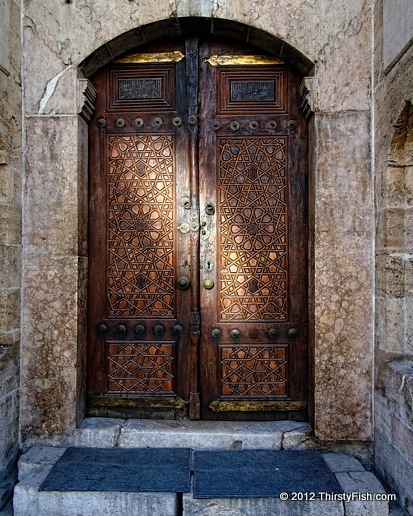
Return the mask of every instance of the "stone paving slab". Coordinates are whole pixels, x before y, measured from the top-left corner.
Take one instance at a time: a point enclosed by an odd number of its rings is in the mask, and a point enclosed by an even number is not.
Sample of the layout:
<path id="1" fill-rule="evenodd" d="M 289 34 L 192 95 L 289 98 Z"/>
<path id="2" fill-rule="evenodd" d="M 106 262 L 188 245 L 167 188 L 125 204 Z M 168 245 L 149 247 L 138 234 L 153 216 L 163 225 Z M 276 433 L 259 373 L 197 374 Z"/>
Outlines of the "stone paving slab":
<path id="1" fill-rule="evenodd" d="M 189 493 L 184 493 L 183 498 L 183 516 L 276 516 L 345 516 L 343 505 L 341 502 L 323 502 L 319 500 L 309 501 L 282 501 L 278 499 L 270 499 L 266 498 L 254 499 L 194 499 Z M 376 516 L 372 512 L 370 516 Z"/>

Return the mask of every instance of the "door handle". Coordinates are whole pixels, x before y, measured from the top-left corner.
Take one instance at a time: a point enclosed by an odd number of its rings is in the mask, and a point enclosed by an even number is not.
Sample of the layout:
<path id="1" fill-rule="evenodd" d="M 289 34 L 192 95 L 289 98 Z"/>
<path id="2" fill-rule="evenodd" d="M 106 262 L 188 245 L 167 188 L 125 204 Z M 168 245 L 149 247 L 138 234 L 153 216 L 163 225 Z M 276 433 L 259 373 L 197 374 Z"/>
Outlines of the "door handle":
<path id="1" fill-rule="evenodd" d="M 204 289 L 209 290 L 210 290 L 214 287 L 214 283 L 213 279 L 209 278 L 207 278 L 203 280 L 203 285 Z"/>

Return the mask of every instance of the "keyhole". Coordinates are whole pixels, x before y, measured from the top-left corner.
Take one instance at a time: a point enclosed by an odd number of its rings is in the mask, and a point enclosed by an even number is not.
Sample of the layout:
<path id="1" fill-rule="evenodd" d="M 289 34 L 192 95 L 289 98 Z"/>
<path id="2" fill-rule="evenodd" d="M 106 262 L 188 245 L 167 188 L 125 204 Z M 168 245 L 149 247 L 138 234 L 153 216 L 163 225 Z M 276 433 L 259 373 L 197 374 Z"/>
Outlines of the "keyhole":
<path id="1" fill-rule="evenodd" d="M 206 267 L 207 270 L 210 271 L 212 270 L 212 263 L 209 261 L 208 260 Z"/>

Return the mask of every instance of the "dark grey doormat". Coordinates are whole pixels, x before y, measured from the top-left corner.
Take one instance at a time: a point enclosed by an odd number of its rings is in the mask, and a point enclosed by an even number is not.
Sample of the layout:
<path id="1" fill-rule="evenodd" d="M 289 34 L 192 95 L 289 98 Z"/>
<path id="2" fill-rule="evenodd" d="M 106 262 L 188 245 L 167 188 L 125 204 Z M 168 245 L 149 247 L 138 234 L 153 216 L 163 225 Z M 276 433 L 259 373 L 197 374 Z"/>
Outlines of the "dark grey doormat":
<path id="1" fill-rule="evenodd" d="M 334 476 L 326 465 L 320 453 L 315 451 L 283 451 L 261 450 L 247 450 L 245 451 L 225 451 L 195 452 L 194 471 L 194 498 L 261 498 L 278 497 L 280 493 L 285 492 L 291 496 L 293 492 L 308 493 L 315 493 L 315 497 L 319 498 L 318 492 L 343 493 Z"/>
<path id="2" fill-rule="evenodd" d="M 186 448 L 174 448 L 130 449 L 68 448 L 62 456 L 56 463 L 40 487 L 39 491 L 112 491 L 135 492 L 189 492 L 190 484 L 191 460 L 191 450 Z"/>

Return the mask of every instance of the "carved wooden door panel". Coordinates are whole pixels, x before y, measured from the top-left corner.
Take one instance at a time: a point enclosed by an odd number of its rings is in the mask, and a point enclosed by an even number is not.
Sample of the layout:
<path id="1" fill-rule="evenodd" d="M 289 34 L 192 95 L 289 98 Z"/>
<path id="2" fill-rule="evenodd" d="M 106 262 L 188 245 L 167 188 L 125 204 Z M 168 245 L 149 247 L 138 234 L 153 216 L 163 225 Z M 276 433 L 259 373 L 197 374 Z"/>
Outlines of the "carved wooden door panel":
<path id="1" fill-rule="evenodd" d="M 98 73 L 93 80 L 98 92 L 98 104 L 91 130 L 89 329 L 88 368 L 88 409 L 90 414 L 142 417 L 186 417 L 210 419 L 304 419 L 306 415 L 307 384 L 306 291 L 306 134 L 298 99 L 299 77 L 283 63 L 231 44 L 189 39 L 179 44 L 155 46 L 138 55 L 128 56 Z"/>
<path id="2" fill-rule="evenodd" d="M 215 91 L 214 97 L 201 96 L 200 113 L 200 143 L 201 212 L 205 217 L 208 233 L 201 240 L 201 368 L 202 388 L 201 397 L 203 417 L 226 419 L 268 419 L 303 416 L 306 407 L 307 381 L 306 295 L 307 283 L 306 247 L 307 243 L 306 216 L 306 131 L 299 108 L 298 79 L 284 64 L 272 64 L 269 58 L 241 55 L 238 49 L 207 44 L 201 48 L 200 91 Z M 214 215 L 205 214 L 209 204 L 214 205 Z"/>
<path id="3" fill-rule="evenodd" d="M 191 298 L 189 280 L 188 238 L 178 230 L 178 220 L 183 219 L 187 210 L 184 198 L 189 193 L 189 145 L 186 122 L 178 118 L 188 111 L 186 95 L 181 90 L 186 87 L 185 77 L 184 44 L 148 54 L 128 56 L 98 73 L 94 78 L 98 99 L 90 136 L 90 250 L 88 314 L 88 409 L 90 414 L 175 417 L 178 412 L 186 413 L 185 403 L 189 391 L 188 334 Z"/>

